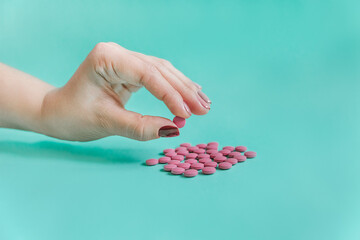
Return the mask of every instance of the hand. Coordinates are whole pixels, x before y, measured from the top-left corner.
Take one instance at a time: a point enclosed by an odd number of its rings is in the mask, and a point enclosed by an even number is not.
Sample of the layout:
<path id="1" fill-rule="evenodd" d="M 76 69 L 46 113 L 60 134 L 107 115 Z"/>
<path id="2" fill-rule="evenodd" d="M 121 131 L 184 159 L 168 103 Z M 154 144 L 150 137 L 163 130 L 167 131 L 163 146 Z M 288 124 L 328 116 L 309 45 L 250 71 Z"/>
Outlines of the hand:
<path id="1" fill-rule="evenodd" d="M 62 88 L 54 89 L 45 95 L 41 109 L 41 117 L 44 128 L 43 132 L 48 135 L 65 140 L 84 141 L 93 140 L 113 135 L 118 135 L 143 141 L 164 137 L 179 136 L 179 130 L 171 120 L 160 117 L 143 115 L 125 109 L 125 105 L 131 95 L 143 86 L 157 98 L 165 103 L 171 112 L 176 116 L 187 118 L 192 114 L 201 115 L 205 114 L 209 111 L 211 102 L 207 96 L 201 91 L 201 87 L 189 79 L 166 60 L 130 51 L 114 43 L 99 43 L 89 54 L 66 85 Z"/>

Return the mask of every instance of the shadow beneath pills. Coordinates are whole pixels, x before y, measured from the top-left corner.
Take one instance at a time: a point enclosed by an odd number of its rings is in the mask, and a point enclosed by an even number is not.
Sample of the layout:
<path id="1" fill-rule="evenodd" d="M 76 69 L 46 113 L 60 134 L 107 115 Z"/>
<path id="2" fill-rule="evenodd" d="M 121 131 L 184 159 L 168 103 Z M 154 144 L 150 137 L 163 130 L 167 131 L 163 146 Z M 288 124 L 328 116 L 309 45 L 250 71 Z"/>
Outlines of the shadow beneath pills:
<path id="1" fill-rule="evenodd" d="M 48 141 L 44 141 L 32 143 L 28 143 L 15 141 L 2 141 L 0 144 L 0 153 L 10 154 L 19 156 L 30 159 L 42 159 L 47 161 L 51 160 L 56 161 L 70 161 L 84 163 L 109 164 L 125 164 L 133 163 L 138 164 L 144 160 L 140 156 L 146 155 L 147 153 L 141 154 L 142 149 L 137 149 L 135 153 L 132 149 L 114 149 L 90 146 L 82 146 L 66 143 L 61 143 Z"/>

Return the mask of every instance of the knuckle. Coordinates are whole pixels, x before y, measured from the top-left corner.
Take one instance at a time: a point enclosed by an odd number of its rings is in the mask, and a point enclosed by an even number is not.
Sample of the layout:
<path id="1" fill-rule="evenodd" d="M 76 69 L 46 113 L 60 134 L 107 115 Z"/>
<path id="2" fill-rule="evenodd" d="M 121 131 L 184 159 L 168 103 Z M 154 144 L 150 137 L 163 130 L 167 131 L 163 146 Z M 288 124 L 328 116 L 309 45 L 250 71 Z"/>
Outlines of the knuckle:
<path id="1" fill-rule="evenodd" d="M 171 62 L 165 59 L 160 59 L 160 63 L 165 66 L 168 67 L 172 67 L 173 66 Z"/>
<path id="2" fill-rule="evenodd" d="M 137 120 L 133 130 L 133 136 L 136 140 L 145 141 L 145 131 L 144 116 L 142 115 L 140 115 Z"/>
<path id="3" fill-rule="evenodd" d="M 157 77 L 157 73 L 159 72 L 157 66 L 153 64 L 147 63 L 145 63 L 144 66 L 143 71 L 140 78 L 139 83 L 142 85 L 146 85 L 144 84 L 150 85 L 154 82 L 156 77 Z"/>

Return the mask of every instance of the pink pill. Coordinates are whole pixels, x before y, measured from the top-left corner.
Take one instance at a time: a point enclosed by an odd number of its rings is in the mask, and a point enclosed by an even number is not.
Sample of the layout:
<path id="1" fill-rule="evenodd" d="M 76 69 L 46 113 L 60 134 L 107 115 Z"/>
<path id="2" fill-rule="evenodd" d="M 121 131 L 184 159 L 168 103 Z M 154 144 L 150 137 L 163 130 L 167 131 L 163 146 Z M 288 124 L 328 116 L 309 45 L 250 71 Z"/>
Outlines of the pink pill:
<path id="1" fill-rule="evenodd" d="M 241 155 L 241 153 L 239 152 L 232 152 L 228 154 L 228 157 L 233 158 L 233 157 Z"/>
<path id="2" fill-rule="evenodd" d="M 185 171 L 184 174 L 185 177 L 196 177 L 194 176 L 198 175 L 198 171 L 194 169 L 189 169 Z"/>
<path id="3" fill-rule="evenodd" d="M 192 147 L 188 147 L 187 149 L 189 152 L 193 152 L 198 149 L 199 149 L 199 148 L 195 146 L 190 146 Z"/>
<path id="4" fill-rule="evenodd" d="M 180 175 L 184 173 L 185 171 L 185 169 L 184 168 L 176 167 L 171 169 L 171 173 L 175 175 Z"/>
<path id="5" fill-rule="evenodd" d="M 194 164 L 192 163 L 196 163 L 199 162 L 195 159 L 189 159 L 185 160 L 185 163 Z"/>
<path id="6" fill-rule="evenodd" d="M 201 170 L 204 166 L 204 164 L 200 163 L 195 163 L 191 164 L 191 166 L 192 169 Z"/>
<path id="7" fill-rule="evenodd" d="M 247 157 L 243 155 L 240 155 L 233 157 L 239 161 L 237 162 L 242 162 L 246 161 Z"/>
<path id="8" fill-rule="evenodd" d="M 191 144 L 189 143 L 183 143 L 179 145 L 182 147 L 186 147 L 187 148 L 191 146 Z"/>
<path id="9" fill-rule="evenodd" d="M 180 163 L 176 166 L 186 169 L 189 169 L 191 165 L 190 163 L 184 163 L 186 162 L 182 163 Z"/>
<path id="10" fill-rule="evenodd" d="M 217 167 L 217 163 L 213 161 L 209 162 L 207 162 L 203 165 L 206 167 L 215 167 L 213 168 Z"/>
<path id="11" fill-rule="evenodd" d="M 178 160 L 172 160 L 168 162 L 168 164 L 172 164 L 177 165 L 181 162 Z"/>
<path id="12" fill-rule="evenodd" d="M 177 154 L 180 155 L 186 156 L 186 155 L 190 153 L 187 151 L 178 151 Z"/>
<path id="13" fill-rule="evenodd" d="M 235 150 L 239 152 L 245 152 L 247 149 L 247 147 L 243 146 L 239 146 L 235 147 Z"/>
<path id="14" fill-rule="evenodd" d="M 159 163 L 164 164 L 169 162 L 170 160 L 171 162 L 171 158 L 169 157 L 160 157 L 159 159 Z"/>
<path id="15" fill-rule="evenodd" d="M 159 163 L 158 159 L 149 159 L 147 160 L 146 161 L 146 165 L 151 166 L 155 165 Z"/>
<path id="16" fill-rule="evenodd" d="M 182 151 L 184 151 L 188 149 L 185 147 L 177 147 L 176 149 L 175 147 L 175 152 Z"/>
<path id="17" fill-rule="evenodd" d="M 203 158 L 199 159 L 199 162 L 204 164 L 208 162 L 212 162 L 213 161 L 209 158 Z"/>
<path id="18" fill-rule="evenodd" d="M 209 154 L 201 153 L 203 154 L 198 154 L 198 158 L 210 158 L 210 155 Z"/>
<path id="19" fill-rule="evenodd" d="M 217 146 L 220 144 L 217 142 L 210 142 L 209 141 L 208 146 L 210 145 Z"/>
<path id="20" fill-rule="evenodd" d="M 207 150 L 218 150 L 218 146 L 216 145 L 208 145 L 207 148 Z"/>
<path id="21" fill-rule="evenodd" d="M 219 163 L 218 167 L 220 168 L 218 169 L 226 170 L 231 168 L 232 166 L 232 164 L 228 162 L 221 162 L 223 163 Z"/>
<path id="22" fill-rule="evenodd" d="M 228 162 L 232 164 L 233 165 L 234 165 L 239 162 L 238 161 L 238 160 L 234 158 L 229 158 L 224 161 L 227 162 Z"/>
<path id="23" fill-rule="evenodd" d="M 218 150 L 216 149 L 207 149 L 206 152 L 207 154 L 218 153 Z"/>
<path id="24" fill-rule="evenodd" d="M 178 155 L 174 156 L 170 159 L 174 160 L 183 161 L 184 160 L 184 156 L 182 155 Z"/>
<path id="25" fill-rule="evenodd" d="M 168 171 L 172 171 L 170 170 L 177 167 L 177 165 L 173 164 L 167 164 L 165 165 L 164 166 L 164 170 L 170 172 Z"/>
<path id="26" fill-rule="evenodd" d="M 175 152 L 175 149 L 164 149 L 163 152 L 165 154 L 169 152 Z"/>
<path id="27" fill-rule="evenodd" d="M 219 163 L 224 162 L 227 158 L 223 156 L 216 156 L 214 159 L 215 162 Z"/>
<path id="28" fill-rule="evenodd" d="M 196 146 L 199 148 L 205 149 L 207 146 L 207 144 L 197 144 Z"/>
<path id="29" fill-rule="evenodd" d="M 170 157 L 172 157 L 178 155 L 174 152 L 169 152 L 165 154 L 165 156 Z"/>
<path id="30" fill-rule="evenodd" d="M 228 150 L 231 151 L 229 152 L 234 151 L 235 148 L 232 146 L 227 146 L 223 147 L 224 150 Z"/>
<path id="31" fill-rule="evenodd" d="M 179 128 L 181 128 L 185 126 L 186 120 L 183 118 L 176 116 L 175 116 L 173 120 L 174 124 Z"/>
<path id="32" fill-rule="evenodd" d="M 193 159 L 197 158 L 198 154 L 194 153 L 190 153 L 186 155 L 186 159 Z"/>
<path id="33" fill-rule="evenodd" d="M 227 156 L 231 151 L 224 149 L 222 150 L 220 150 L 219 153 L 221 153 L 225 156 Z"/>
<path id="34" fill-rule="evenodd" d="M 244 157 L 245 156 L 248 158 L 252 158 L 256 157 L 256 152 L 250 151 L 248 151 L 244 153 Z"/>
<path id="35" fill-rule="evenodd" d="M 216 153 L 210 154 L 210 157 L 213 158 L 219 157 L 217 156 L 223 157 L 223 154 L 222 154 L 218 152 Z"/>
<path id="36" fill-rule="evenodd" d="M 216 171 L 215 167 L 205 167 L 202 169 L 202 173 L 206 175 L 214 174 Z"/>
<path id="37" fill-rule="evenodd" d="M 205 153 L 205 149 L 204 149 L 198 148 L 200 149 L 197 149 L 193 152 L 199 154 Z"/>

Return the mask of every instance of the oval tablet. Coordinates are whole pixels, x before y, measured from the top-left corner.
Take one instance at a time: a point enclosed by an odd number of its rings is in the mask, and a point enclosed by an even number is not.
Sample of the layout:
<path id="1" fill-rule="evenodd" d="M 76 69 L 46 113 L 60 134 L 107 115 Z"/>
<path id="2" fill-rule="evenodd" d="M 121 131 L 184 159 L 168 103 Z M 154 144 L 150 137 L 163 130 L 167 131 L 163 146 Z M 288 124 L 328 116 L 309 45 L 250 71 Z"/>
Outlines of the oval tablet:
<path id="1" fill-rule="evenodd" d="M 202 169 L 202 173 L 206 175 L 214 174 L 216 171 L 217 170 L 213 167 L 205 167 Z"/>
<path id="2" fill-rule="evenodd" d="M 184 156 L 190 153 L 186 150 L 180 150 L 182 151 L 178 151 L 177 154 L 179 155 L 183 155 Z"/>
<path id="3" fill-rule="evenodd" d="M 223 157 L 223 154 L 218 152 L 216 153 L 210 154 L 210 157 L 213 158 L 220 156 Z"/>
<path id="4" fill-rule="evenodd" d="M 188 147 L 187 149 L 189 152 L 193 152 L 198 149 L 199 149 L 199 148 L 195 146 L 190 146 L 192 147 Z"/>
<path id="5" fill-rule="evenodd" d="M 175 152 L 182 151 L 187 151 L 187 148 L 185 147 L 177 147 L 175 150 Z"/>
<path id="6" fill-rule="evenodd" d="M 183 161 L 184 160 L 184 156 L 182 155 L 176 155 L 170 158 L 173 160 Z"/>
<path id="7" fill-rule="evenodd" d="M 232 164 L 233 165 L 234 165 L 239 162 L 238 161 L 238 160 L 234 158 L 229 158 L 224 161 L 227 162 L 228 162 Z"/>
<path id="8" fill-rule="evenodd" d="M 247 158 L 247 157 L 243 155 L 240 155 L 233 157 L 239 161 L 237 162 L 244 162 Z"/>
<path id="9" fill-rule="evenodd" d="M 196 163 L 199 162 L 195 159 L 189 159 L 185 160 L 185 163 L 194 164 L 192 163 Z"/>
<path id="10" fill-rule="evenodd" d="M 146 161 L 146 165 L 151 166 L 155 165 L 159 163 L 158 159 L 149 159 L 147 160 Z"/>
<path id="11" fill-rule="evenodd" d="M 174 124 L 179 128 L 181 128 L 185 126 L 186 120 L 183 118 L 176 116 L 175 116 L 173 120 Z"/>
<path id="12" fill-rule="evenodd" d="M 212 162 L 213 161 L 209 158 L 201 158 L 200 160 L 199 158 L 199 163 L 203 163 L 204 164 L 208 162 Z"/>
<path id="13" fill-rule="evenodd" d="M 217 167 L 217 163 L 213 161 L 209 162 L 207 162 L 203 165 L 206 167 L 215 167 L 213 168 Z"/>
<path id="14" fill-rule="evenodd" d="M 207 146 L 207 144 L 197 144 L 196 146 L 199 148 L 205 149 Z"/>
<path id="15" fill-rule="evenodd" d="M 194 153 L 190 153 L 186 155 L 186 159 L 193 159 L 197 158 L 198 154 Z"/>
<path id="16" fill-rule="evenodd" d="M 215 162 L 219 163 L 224 162 L 227 158 L 224 156 L 216 156 L 214 159 Z"/>
<path id="17" fill-rule="evenodd" d="M 192 169 L 201 170 L 204 166 L 204 164 L 200 163 L 195 163 L 191 164 L 191 166 Z"/>
<path id="18" fill-rule="evenodd" d="M 172 157 L 178 154 L 175 153 L 175 151 L 173 152 L 168 152 L 164 155 L 168 157 Z"/>
<path id="19" fill-rule="evenodd" d="M 245 156 L 248 158 L 252 158 L 256 157 L 256 152 L 252 151 L 248 151 L 244 153 L 244 157 Z"/>
<path id="20" fill-rule="evenodd" d="M 219 163 L 218 167 L 220 168 L 218 169 L 226 170 L 231 168 L 232 166 L 232 164 L 228 162 L 222 162 L 220 163 Z"/>
<path id="21" fill-rule="evenodd" d="M 181 162 L 178 160 L 172 160 L 168 162 L 168 164 L 172 164 L 177 165 Z"/>
<path id="22" fill-rule="evenodd" d="M 222 148 L 224 149 L 222 150 L 228 150 L 231 151 L 229 152 L 234 151 L 235 147 L 231 146 L 226 146 Z"/>
<path id="23" fill-rule="evenodd" d="M 241 155 L 241 153 L 239 152 L 232 152 L 228 154 L 228 157 L 232 158 L 236 156 Z"/>
<path id="24" fill-rule="evenodd" d="M 178 167 L 174 164 L 167 164 L 165 165 L 164 166 L 164 170 L 167 171 L 171 171 L 171 169 Z"/>
<path id="25" fill-rule="evenodd" d="M 175 149 L 164 149 L 163 152 L 165 154 L 169 152 L 175 152 Z"/>
<path id="26" fill-rule="evenodd" d="M 198 171 L 194 169 L 189 169 L 185 171 L 184 174 L 185 177 L 196 177 L 194 176 L 198 175 Z"/>
<path id="27" fill-rule="evenodd" d="M 218 146 L 214 145 L 208 145 L 206 149 L 209 150 L 218 150 Z"/>
<path id="28" fill-rule="evenodd" d="M 191 165 L 190 163 L 184 163 L 186 162 L 182 163 L 180 163 L 176 166 L 186 169 L 189 169 Z"/>
<path id="29" fill-rule="evenodd" d="M 167 163 L 172 159 L 169 157 L 160 157 L 159 159 L 159 163 L 163 164 Z"/>
<path id="30" fill-rule="evenodd" d="M 206 152 L 208 154 L 216 153 L 219 151 L 216 149 L 207 149 Z"/>
<path id="31" fill-rule="evenodd" d="M 208 145 L 217 146 L 220 144 L 217 142 L 209 142 L 207 145 L 210 146 Z"/>
<path id="32" fill-rule="evenodd" d="M 171 173 L 175 175 L 180 175 L 184 173 L 185 171 L 185 169 L 184 168 L 176 167 L 171 169 Z"/>
<path id="33" fill-rule="evenodd" d="M 179 145 L 182 147 L 186 147 L 187 148 L 191 146 L 191 144 L 189 143 L 183 143 Z"/>
<path id="34" fill-rule="evenodd" d="M 193 151 L 193 152 L 197 154 L 201 154 L 205 153 L 205 149 L 200 148 Z"/>
<path id="35" fill-rule="evenodd" d="M 243 146 L 239 146 L 235 147 L 235 150 L 239 152 L 245 152 L 247 149 L 247 147 Z"/>
<path id="36" fill-rule="evenodd" d="M 209 154 L 201 153 L 203 154 L 198 154 L 198 158 L 210 158 L 210 155 Z"/>
<path id="37" fill-rule="evenodd" d="M 224 150 L 220 150 L 219 153 L 222 153 L 224 156 L 228 156 L 226 155 L 230 154 L 231 151 L 230 151 L 226 149 L 222 149 Z"/>

